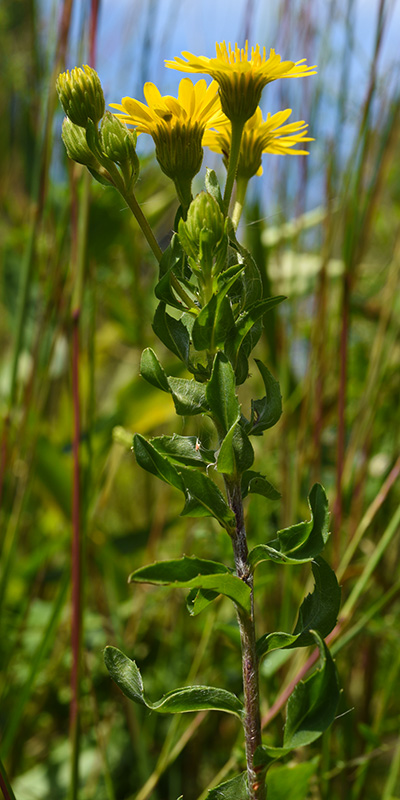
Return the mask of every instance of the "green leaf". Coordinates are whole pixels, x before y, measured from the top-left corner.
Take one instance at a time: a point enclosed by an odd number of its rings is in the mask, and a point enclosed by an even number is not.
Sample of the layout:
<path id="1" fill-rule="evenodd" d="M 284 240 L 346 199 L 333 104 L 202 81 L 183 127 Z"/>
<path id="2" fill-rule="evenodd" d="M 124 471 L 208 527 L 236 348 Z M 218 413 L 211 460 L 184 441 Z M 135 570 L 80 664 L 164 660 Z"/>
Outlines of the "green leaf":
<path id="1" fill-rule="evenodd" d="M 263 431 L 267 430 L 278 422 L 282 413 L 282 399 L 279 384 L 271 374 L 265 365 L 259 359 L 254 359 L 263 379 L 266 394 L 262 399 L 251 402 L 251 418 L 247 432 L 254 435 L 261 435 Z"/>
<path id="2" fill-rule="evenodd" d="M 205 384 L 199 382 L 193 379 L 175 378 L 170 376 L 168 383 L 173 399 L 177 414 L 184 416 L 195 415 L 205 412 L 209 410 L 207 402 Z"/>
<path id="3" fill-rule="evenodd" d="M 186 606 L 191 616 L 195 616 L 202 612 L 204 609 L 220 596 L 218 593 L 210 590 L 196 589 L 192 589 L 189 593 L 186 599 Z"/>
<path id="4" fill-rule="evenodd" d="M 160 302 L 156 310 L 152 326 L 155 333 L 165 346 L 187 365 L 189 358 L 189 353 L 190 339 L 189 334 L 184 324 L 180 321 L 167 314 L 165 310 L 165 302 Z"/>
<path id="5" fill-rule="evenodd" d="M 176 467 L 172 464 L 168 458 L 160 454 L 152 444 L 139 434 L 135 434 L 134 439 L 134 451 L 137 462 L 142 468 L 158 477 L 165 482 L 184 492 L 184 485 L 181 477 Z"/>
<path id="6" fill-rule="evenodd" d="M 242 774 L 219 785 L 207 793 L 206 800 L 249 800 L 248 786 L 247 779 L 247 775 L 244 771 Z"/>
<path id="7" fill-rule="evenodd" d="M 294 765 L 292 764 L 275 766 L 270 772 L 267 779 L 267 794 L 268 800 L 305 800 L 309 795 L 309 791 L 310 781 L 317 769 L 318 758 L 315 758 L 310 761 Z"/>
<path id="8" fill-rule="evenodd" d="M 244 265 L 245 270 L 241 278 L 240 305 L 243 310 L 248 308 L 253 304 L 261 299 L 263 294 L 263 287 L 260 272 L 250 252 L 237 240 L 234 228 L 230 220 L 228 220 L 228 232 L 231 247 L 235 250 L 238 255 L 238 259 Z"/>
<path id="9" fill-rule="evenodd" d="M 281 498 L 281 494 L 276 489 L 269 481 L 259 473 L 251 470 L 248 470 L 243 473 L 241 485 L 243 499 L 250 493 L 255 493 L 261 495 L 270 500 L 275 501 Z"/>
<path id="10" fill-rule="evenodd" d="M 281 563 L 298 564 L 313 560 L 322 550 L 329 536 L 329 514 L 327 497 L 324 488 L 319 484 L 315 484 L 310 492 L 308 501 L 311 512 L 311 521 L 302 522 L 277 532 L 278 538 L 271 541 L 266 545 L 257 545 L 249 554 L 249 562 L 254 569 L 261 561 L 272 560 Z"/>
<path id="11" fill-rule="evenodd" d="M 195 349 L 199 351 L 206 350 L 214 351 L 218 348 L 222 347 L 234 323 L 234 319 L 229 299 L 226 296 L 229 286 L 229 284 L 221 289 L 218 294 L 213 295 L 208 303 L 204 306 L 195 320 L 192 331 L 192 338 Z M 235 283 L 236 277 L 231 279 L 231 284 Z"/>
<path id="12" fill-rule="evenodd" d="M 175 433 L 172 437 L 165 435 L 153 438 L 151 442 L 158 452 L 172 460 L 176 463 L 194 467 L 206 467 L 215 462 L 215 455 L 214 451 L 204 448 L 201 444 L 198 438 L 191 436 L 182 436 Z"/>
<path id="13" fill-rule="evenodd" d="M 234 367 L 236 367 L 239 350 L 245 337 L 249 332 L 255 323 L 266 313 L 285 299 L 285 296 L 277 296 L 256 302 L 249 310 L 241 315 L 236 322 L 235 326 L 228 338 L 225 347 L 225 352 Z"/>
<path id="14" fill-rule="evenodd" d="M 129 584 L 135 582 L 162 585 L 171 585 L 176 587 L 194 589 L 206 589 L 228 597 L 250 613 L 250 587 L 239 578 L 231 573 L 225 565 L 217 562 L 191 557 L 182 556 L 182 558 L 154 563 L 141 568 L 132 573 L 128 579 Z"/>
<path id="15" fill-rule="evenodd" d="M 321 557 L 317 557 L 311 564 L 315 582 L 314 591 L 306 597 L 300 608 L 297 622 L 293 634 L 277 632 L 262 636 L 257 642 L 257 654 L 259 658 L 272 650 L 308 646 L 314 644 L 314 638 L 310 631 L 315 629 L 323 639 L 335 628 L 340 605 L 341 591 L 334 572 Z"/>
<path id="16" fill-rule="evenodd" d="M 254 451 L 247 435 L 238 420 L 230 429 L 222 441 L 217 460 L 217 470 L 221 473 L 229 475 L 240 475 L 251 466 L 254 460 Z"/>
<path id="17" fill-rule="evenodd" d="M 231 427 L 240 417 L 240 408 L 235 389 L 235 376 L 231 365 L 227 358 L 222 352 L 218 352 L 215 357 L 211 377 L 206 389 L 206 394 L 209 407 L 223 431 L 226 434 Z"/>
<path id="18" fill-rule="evenodd" d="M 305 681 L 300 681 L 289 698 L 287 708 L 287 717 L 284 732 L 283 746 L 293 748 L 307 745 L 314 741 L 331 725 L 334 720 L 340 696 L 338 681 L 335 665 L 327 647 L 317 632 L 312 632 L 320 652 L 320 667 Z"/>
<path id="19" fill-rule="evenodd" d="M 213 516 L 229 533 L 235 527 L 235 517 L 217 486 L 213 481 L 201 472 L 182 467 L 179 472 L 184 484 L 186 493 L 186 503 L 181 515 L 185 515 L 197 517 L 208 516 Z"/>
<path id="20" fill-rule="evenodd" d="M 178 299 L 174 293 L 171 283 L 171 275 L 177 272 L 182 272 L 182 268 L 184 261 L 184 255 L 179 240 L 178 236 L 174 234 L 168 247 L 164 252 L 161 258 L 159 266 L 159 280 L 154 290 L 157 298 L 163 302 L 181 310 L 184 307 L 182 301 Z M 180 266 L 180 270 L 176 269 Z"/>
<path id="21" fill-rule="evenodd" d="M 167 376 L 154 351 L 150 348 L 146 348 L 142 354 L 140 364 L 140 373 L 147 382 L 165 392 L 169 392 L 170 390 Z"/>
<path id="22" fill-rule="evenodd" d="M 135 662 L 131 660 L 119 650 L 108 645 L 104 652 L 104 658 L 105 664 L 112 678 L 126 696 L 135 702 L 160 713 L 180 713 L 204 710 L 219 710 L 236 715 L 241 718 L 243 711 L 242 703 L 235 695 L 223 689 L 205 686 L 193 686 L 180 688 L 167 693 L 158 701 L 154 703 L 150 702 L 145 694 L 142 678 L 139 670 Z"/>

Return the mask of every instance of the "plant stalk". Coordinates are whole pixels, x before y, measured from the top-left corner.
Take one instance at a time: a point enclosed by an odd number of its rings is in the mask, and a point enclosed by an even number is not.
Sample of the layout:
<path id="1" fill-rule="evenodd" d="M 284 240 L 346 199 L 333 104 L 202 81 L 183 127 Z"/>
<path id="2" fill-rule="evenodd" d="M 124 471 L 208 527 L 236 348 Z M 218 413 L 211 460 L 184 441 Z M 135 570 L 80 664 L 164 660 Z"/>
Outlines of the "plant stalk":
<path id="1" fill-rule="evenodd" d="M 258 663 L 255 633 L 253 591 L 253 576 L 247 560 L 248 552 L 240 479 L 230 481 L 225 477 L 225 483 L 229 505 L 234 513 L 236 521 L 235 534 L 232 539 L 236 572 L 237 576 L 251 588 L 251 611 L 249 615 L 242 609 L 237 608 L 237 614 L 240 633 L 242 656 L 242 667 L 244 702 L 245 713 L 243 721 L 248 782 L 249 800 L 265 800 L 266 796 L 265 776 L 254 768 L 253 763 L 256 748 L 262 744 L 259 690 Z"/>

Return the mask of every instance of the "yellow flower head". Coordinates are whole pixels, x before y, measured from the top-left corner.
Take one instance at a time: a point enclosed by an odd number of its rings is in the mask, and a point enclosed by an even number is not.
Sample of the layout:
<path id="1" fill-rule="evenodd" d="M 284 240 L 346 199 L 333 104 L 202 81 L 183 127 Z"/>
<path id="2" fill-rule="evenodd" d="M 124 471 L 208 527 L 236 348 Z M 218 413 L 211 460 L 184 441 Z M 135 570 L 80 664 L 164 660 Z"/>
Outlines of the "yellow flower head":
<path id="1" fill-rule="evenodd" d="M 291 108 L 272 115 L 268 114 L 266 121 L 263 121 L 261 110 L 259 106 L 255 113 L 245 124 L 242 135 L 237 173 L 238 178 L 248 180 L 255 175 L 262 175 L 261 157 L 263 153 L 307 155 L 309 151 L 293 149 L 296 144 L 314 140 L 306 136 L 308 125 L 303 121 L 284 124 L 291 114 Z M 225 124 L 220 126 L 217 131 L 206 131 L 202 142 L 215 152 L 222 153 L 226 167 L 228 165 L 231 143 L 231 124 L 227 118 Z"/>
<path id="2" fill-rule="evenodd" d="M 315 73 L 315 66 L 307 67 L 304 59 L 298 62 L 284 61 L 271 49 L 267 59 L 265 46 L 260 52 L 260 46 L 252 47 L 249 56 L 247 40 L 244 48 L 240 49 L 236 43 L 234 50 L 224 42 L 216 45 L 216 58 L 209 58 L 202 56 L 197 57 L 186 51 L 181 52 L 185 59 L 176 57 L 171 61 L 166 61 L 166 66 L 185 72 L 209 74 L 212 78 L 218 82 L 220 88 L 221 104 L 224 112 L 231 121 L 244 122 L 254 114 L 260 101 L 262 90 L 269 83 L 280 78 L 292 78 L 301 77 Z"/>
<path id="3" fill-rule="evenodd" d="M 212 82 L 209 87 L 203 79 L 194 84 L 188 77 L 180 82 L 177 98 L 170 96 L 162 96 L 156 86 L 148 81 L 144 86 L 144 95 L 148 105 L 129 97 L 124 97 L 120 105 L 112 103 L 112 107 L 124 112 L 115 116 L 129 125 L 134 125 L 138 133 L 143 132 L 151 134 L 156 146 L 156 155 L 162 169 L 166 175 L 174 180 L 192 180 L 200 168 L 203 156 L 202 140 L 206 126 L 218 125 L 223 119 L 216 82 Z"/>

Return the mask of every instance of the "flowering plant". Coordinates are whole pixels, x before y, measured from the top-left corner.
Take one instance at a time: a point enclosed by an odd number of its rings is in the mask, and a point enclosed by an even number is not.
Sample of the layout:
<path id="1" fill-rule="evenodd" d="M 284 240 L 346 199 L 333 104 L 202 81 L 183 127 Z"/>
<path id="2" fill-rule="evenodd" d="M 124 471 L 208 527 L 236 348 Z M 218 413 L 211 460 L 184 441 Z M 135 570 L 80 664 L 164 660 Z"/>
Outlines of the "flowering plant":
<path id="1" fill-rule="evenodd" d="M 190 589 L 186 604 L 191 615 L 199 614 L 222 594 L 232 600 L 237 620 L 242 652 L 243 699 L 222 688 L 206 686 L 174 688 L 155 703 L 148 698 L 137 664 L 113 646 L 105 649 L 105 664 L 111 676 L 128 698 L 159 713 L 176 713 L 215 709 L 234 715 L 243 725 L 245 750 L 243 772 L 209 792 L 209 799 L 265 800 L 269 765 L 296 748 L 313 742 L 333 721 L 340 695 L 335 667 L 324 639 L 336 625 L 341 595 L 335 575 L 321 555 L 329 535 L 329 514 L 325 490 L 316 483 L 309 493 L 310 519 L 279 531 L 272 540 L 249 548 L 245 523 L 245 502 L 254 492 L 268 500 L 280 498 L 278 491 L 254 467 L 253 437 L 260 437 L 280 420 L 283 405 L 278 383 L 265 364 L 254 359 L 265 389 L 263 396 L 252 400 L 249 412 L 244 413 L 236 389 L 248 379 L 250 356 L 262 333 L 262 321 L 285 297 L 263 297 L 261 278 L 252 256 L 235 236 L 249 179 L 261 172 L 261 153 L 307 154 L 295 146 L 310 141 L 304 121 L 285 124 L 291 112 L 287 109 L 264 120 L 258 105 L 263 88 L 274 79 L 308 76 L 315 70 L 301 62 L 282 61 L 272 49 L 269 57 L 258 48 L 232 49 L 220 44 L 215 59 L 190 56 L 166 64 L 183 71 L 207 73 L 214 79 L 208 87 L 203 78 L 194 85 L 189 78 L 180 82 L 178 97 L 163 97 L 153 84 L 145 84 L 146 105 L 132 98 L 124 97 L 115 116 L 104 111 L 101 84 L 88 67 L 60 76 L 57 89 L 67 117 L 62 133 L 69 157 L 86 165 L 96 180 L 114 186 L 125 199 L 137 219 L 159 264 L 159 279 L 155 289 L 158 304 L 152 325 L 157 336 L 181 363 L 187 377 L 168 376 L 153 349 L 144 349 L 139 367 L 144 380 L 172 397 L 178 416 L 206 415 L 213 423 L 215 444 L 211 448 L 195 437 L 183 435 L 159 436 L 149 440 L 138 434 L 134 437 L 134 452 L 139 465 L 183 494 L 182 515 L 213 518 L 232 542 L 233 566 L 193 556 L 158 562 L 135 570 L 128 579 L 132 583 L 142 582 Z M 289 699 L 283 741 L 272 747 L 262 742 L 258 673 L 260 660 L 272 650 L 316 646 L 320 656 L 320 667 L 304 681 L 299 681 Z M 263 561 L 278 569 L 310 563 L 315 587 L 303 601 L 293 631 L 256 634 L 254 612 L 254 573 Z M 140 170 L 135 148 L 137 132 L 152 135 L 161 169 L 174 181 L 180 205 L 171 242 L 163 253 L 135 198 L 134 187 Z M 201 167 L 204 144 L 223 154 L 227 175 L 223 196 L 215 173 L 208 169 L 204 191 L 192 199 L 192 180 Z M 236 203 L 231 214 L 231 195 L 237 178 Z"/>

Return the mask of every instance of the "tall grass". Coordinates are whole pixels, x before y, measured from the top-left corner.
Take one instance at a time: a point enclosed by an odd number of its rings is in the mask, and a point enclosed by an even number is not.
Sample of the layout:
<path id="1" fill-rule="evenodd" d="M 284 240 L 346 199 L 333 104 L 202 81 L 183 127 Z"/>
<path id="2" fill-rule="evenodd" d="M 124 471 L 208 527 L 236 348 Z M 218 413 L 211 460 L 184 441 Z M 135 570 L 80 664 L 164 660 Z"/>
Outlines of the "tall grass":
<path id="1" fill-rule="evenodd" d="M 207 789 L 241 764 L 243 756 L 235 725 L 218 715 L 204 714 L 170 721 L 131 707 L 114 689 L 104 671 L 101 652 L 107 642 L 122 646 L 145 668 L 149 694 L 159 695 L 181 682 L 218 683 L 239 692 L 234 653 L 238 641 L 223 600 L 216 607 L 216 621 L 205 616 L 188 621 L 181 594 L 166 605 L 162 588 L 126 587 L 127 574 L 150 560 L 175 557 L 191 547 L 200 557 L 229 559 L 229 545 L 206 521 L 176 521 L 180 499 L 137 469 L 130 452 L 131 434 L 172 431 L 174 408 L 137 377 L 140 351 L 152 342 L 151 320 L 156 261 L 117 195 L 87 181 L 81 169 L 67 166 L 59 139 L 61 117 L 55 100 L 55 74 L 73 58 L 94 62 L 99 13 L 110 11 L 96 3 L 55 2 L 43 38 L 43 8 L 34 0 L 4 3 L 0 12 L 0 49 L 2 64 L 0 138 L 2 257 L 0 339 L 3 356 L 0 377 L 1 441 L 0 469 L 1 785 L 4 796 L 21 800 L 74 797 L 100 800 L 205 799 Z M 400 794 L 398 717 L 399 539 L 399 205 L 398 124 L 399 120 L 398 63 L 389 65 L 385 52 L 397 6 L 384 0 L 368 6 L 373 34 L 370 51 L 359 39 L 360 8 L 351 0 L 333 0 L 326 4 L 281 0 L 267 26 L 262 3 L 242 3 L 239 16 L 252 38 L 319 65 L 319 78 L 294 98 L 289 80 L 270 101 L 293 106 L 298 117 L 310 121 L 315 139 L 308 161 L 273 157 L 254 193 L 244 230 L 266 286 L 289 297 L 281 313 L 275 313 L 258 348 L 285 390 L 284 418 L 268 437 L 268 452 L 259 453 L 263 471 L 281 490 L 284 502 L 266 507 L 256 497 L 247 514 L 251 541 L 267 541 L 277 528 L 307 517 L 306 498 L 310 480 L 321 479 L 334 505 L 332 548 L 343 586 L 343 613 L 331 637 L 343 688 L 340 717 L 326 736 L 322 757 L 309 786 L 314 798 L 393 798 Z M 265 738 L 273 745 L 279 739 L 287 692 L 310 666 L 313 654 L 285 653 L 266 657 L 261 676 Z M 281 586 L 266 567 L 256 602 L 268 626 L 290 630 L 296 602 L 305 590 L 301 571 Z M 160 243 L 169 236 L 176 210 L 171 189 L 150 155 L 144 155 L 139 188 Z M 178 35 L 165 20 L 165 6 L 146 3 L 135 10 L 148 46 L 133 36 L 129 44 L 143 54 L 143 76 L 154 62 L 147 19 L 164 28 L 161 39 L 175 47 Z M 200 52 L 209 33 L 198 28 L 200 44 L 182 42 L 182 48 Z M 129 80 L 107 99 L 110 103 L 129 91 Z M 117 46 L 112 56 L 126 66 L 126 54 Z M 73 640 L 71 636 L 71 591 L 75 598 Z M 70 561 L 71 540 L 83 559 Z M 97 68 L 109 57 L 97 48 Z M 265 607 L 270 596 L 276 597 L 276 607 Z M 76 269 L 84 279 L 76 290 Z"/>

